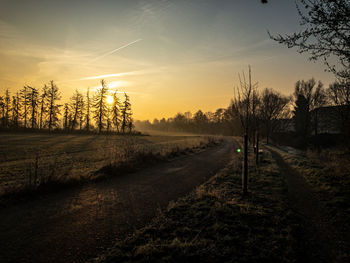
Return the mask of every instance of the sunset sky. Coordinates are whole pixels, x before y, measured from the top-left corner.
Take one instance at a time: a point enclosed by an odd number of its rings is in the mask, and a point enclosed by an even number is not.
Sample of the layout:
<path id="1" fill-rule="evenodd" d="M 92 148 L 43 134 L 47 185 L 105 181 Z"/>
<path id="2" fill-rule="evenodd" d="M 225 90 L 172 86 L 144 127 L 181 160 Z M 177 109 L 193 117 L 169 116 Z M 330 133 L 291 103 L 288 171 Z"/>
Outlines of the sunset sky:
<path id="1" fill-rule="evenodd" d="M 297 12 L 293 0 L 271 0 L 265 6 L 258 0 L 85 0 L 56 1 L 45 0 L 0 0 L 0 92 L 18 90 L 25 84 L 40 88 L 46 83 L 53 79 L 61 90 L 64 101 L 70 97 L 75 89 L 85 92 L 87 87 L 98 87 L 102 75 L 112 87 L 130 94 L 135 119 L 149 119 L 174 116 L 177 112 L 204 110 L 213 111 L 220 107 L 227 107 L 233 94 L 233 87 L 238 84 L 238 74 L 252 65 L 253 81 L 258 81 L 260 89 L 269 87 L 288 95 L 292 93 L 296 80 L 314 77 L 327 85 L 334 80 L 332 74 L 325 72 L 322 62 L 315 63 L 308 61 L 308 56 L 298 54 L 295 49 L 289 49 L 276 43 L 268 37 L 267 30 L 273 33 L 291 33 L 299 28 Z"/>

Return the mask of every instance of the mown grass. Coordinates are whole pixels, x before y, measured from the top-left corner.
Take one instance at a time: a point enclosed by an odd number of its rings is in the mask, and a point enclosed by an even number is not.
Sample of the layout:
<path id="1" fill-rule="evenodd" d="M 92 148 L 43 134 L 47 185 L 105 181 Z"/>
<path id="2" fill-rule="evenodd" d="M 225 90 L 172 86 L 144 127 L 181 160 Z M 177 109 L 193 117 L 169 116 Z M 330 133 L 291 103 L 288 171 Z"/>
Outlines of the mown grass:
<path id="1" fill-rule="evenodd" d="M 239 155 L 235 154 L 234 159 L 228 166 L 207 182 L 185 197 L 169 204 L 168 208 L 157 216 L 150 225 L 138 231 L 125 240 L 119 240 L 108 254 L 98 257 L 97 262 L 295 262 L 302 253 L 297 249 L 303 246 L 301 242 L 302 228 L 299 224 L 300 220 L 288 209 L 283 181 L 279 174 L 278 168 L 270 155 L 266 153 L 260 168 L 250 170 L 250 195 L 244 198 L 241 195 L 241 171 Z"/>
<path id="2" fill-rule="evenodd" d="M 343 257 L 350 257 L 348 250 L 350 247 L 350 233 L 349 235 L 350 224 L 350 153 L 344 150 L 330 149 L 319 151 L 308 150 L 302 154 L 295 154 L 289 153 L 280 149 L 274 148 L 292 168 L 296 169 L 306 180 L 312 188 L 320 201 L 323 208 L 323 215 L 338 233 L 336 233 L 337 237 L 342 240 L 343 246 L 338 248 L 345 251 Z"/>

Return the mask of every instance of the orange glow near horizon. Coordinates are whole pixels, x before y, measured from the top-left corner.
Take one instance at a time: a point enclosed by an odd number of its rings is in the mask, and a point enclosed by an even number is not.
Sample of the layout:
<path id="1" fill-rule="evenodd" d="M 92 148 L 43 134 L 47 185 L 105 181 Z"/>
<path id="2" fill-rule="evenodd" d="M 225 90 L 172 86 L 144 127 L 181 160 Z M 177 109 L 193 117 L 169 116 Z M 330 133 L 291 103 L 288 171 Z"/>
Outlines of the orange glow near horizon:
<path id="1" fill-rule="evenodd" d="M 325 86 L 334 81 L 334 76 L 328 72 L 324 72 L 324 64 L 320 63 L 310 63 L 307 56 L 298 54 L 296 50 L 281 46 L 269 38 L 266 29 L 273 33 L 295 32 L 294 26 L 298 26 L 299 17 L 293 1 L 277 1 L 268 5 L 262 5 L 257 1 L 224 1 L 219 4 L 215 1 L 101 1 L 46 1 L 3 1 L 0 12 L 0 59 L 3 65 L 0 69 L 0 97 L 8 88 L 12 96 L 26 84 L 41 90 L 45 83 L 54 80 L 62 95 L 61 105 L 68 101 L 76 89 L 85 94 L 89 86 L 92 95 L 100 86 L 100 79 L 105 79 L 110 92 L 125 93 L 130 95 L 134 118 L 139 120 L 169 118 L 180 112 L 212 111 L 228 106 L 233 95 L 233 86 L 239 86 L 238 74 L 246 70 L 251 64 L 254 83 L 259 81 L 259 89 L 271 88 L 285 95 L 292 95 L 296 81 L 313 77 L 323 82 Z"/>

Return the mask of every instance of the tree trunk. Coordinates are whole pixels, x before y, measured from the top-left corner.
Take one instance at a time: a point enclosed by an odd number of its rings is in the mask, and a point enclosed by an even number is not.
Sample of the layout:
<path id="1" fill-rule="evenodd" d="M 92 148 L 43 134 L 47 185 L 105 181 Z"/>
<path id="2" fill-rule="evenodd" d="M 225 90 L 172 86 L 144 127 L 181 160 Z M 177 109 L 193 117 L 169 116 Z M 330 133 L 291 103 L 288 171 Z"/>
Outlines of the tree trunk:
<path id="1" fill-rule="evenodd" d="M 315 136 L 319 135 L 318 134 L 318 109 L 316 109 L 315 112 L 315 125 L 314 123 L 315 127 L 313 128 L 315 128 L 314 133 L 315 131 Z"/>
<path id="2" fill-rule="evenodd" d="M 248 192 L 248 137 L 247 132 L 244 136 L 244 161 L 243 170 L 242 185 L 243 195 L 246 195 Z"/>
<path id="3" fill-rule="evenodd" d="M 258 167 L 259 163 L 259 132 L 257 132 L 256 145 L 256 164 Z"/>

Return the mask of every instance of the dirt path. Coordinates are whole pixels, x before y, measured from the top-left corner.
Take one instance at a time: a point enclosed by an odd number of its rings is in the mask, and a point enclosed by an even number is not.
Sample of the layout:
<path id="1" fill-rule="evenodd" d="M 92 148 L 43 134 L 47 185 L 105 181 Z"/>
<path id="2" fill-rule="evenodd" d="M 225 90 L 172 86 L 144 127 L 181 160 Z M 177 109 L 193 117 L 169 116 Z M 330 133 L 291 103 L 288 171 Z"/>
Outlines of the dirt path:
<path id="1" fill-rule="evenodd" d="M 300 215 L 305 223 L 305 233 L 302 233 L 302 241 L 304 247 L 302 253 L 303 262 L 337 262 L 332 252 L 334 248 L 332 233 L 326 218 L 323 217 L 322 212 L 322 208 L 317 198 L 313 193 L 312 188 L 298 172 L 285 162 L 279 153 L 268 147 L 277 163 L 281 173 L 284 178 L 287 185 L 289 202 L 291 209 Z"/>
<path id="2" fill-rule="evenodd" d="M 223 167 L 232 156 L 234 141 L 226 140 L 223 144 L 209 149 L 201 153 L 189 156 L 184 156 L 167 163 L 163 163 L 136 173 L 118 177 L 100 182 L 43 196 L 39 199 L 30 201 L 0 210 L 0 262 L 83 262 L 101 253 L 107 248 L 113 245 L 115 238 L 119 237 L 123 238 L 134 230 L 143 226 L 154 216 L 159 208 L 165 208 L 169 202 L 187 193 L 216 173 L 219 169 Z"/>

